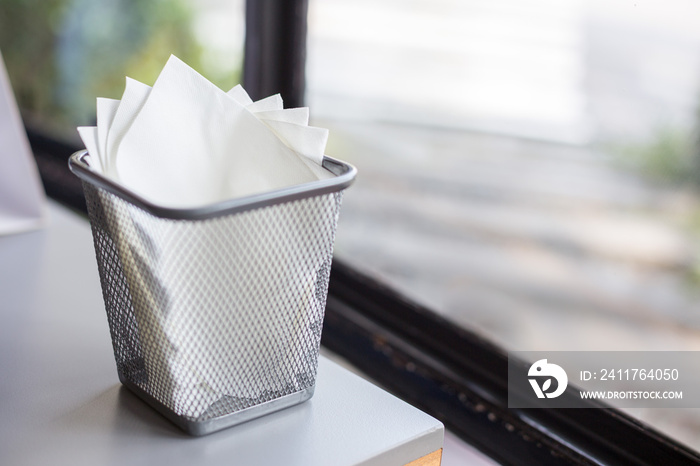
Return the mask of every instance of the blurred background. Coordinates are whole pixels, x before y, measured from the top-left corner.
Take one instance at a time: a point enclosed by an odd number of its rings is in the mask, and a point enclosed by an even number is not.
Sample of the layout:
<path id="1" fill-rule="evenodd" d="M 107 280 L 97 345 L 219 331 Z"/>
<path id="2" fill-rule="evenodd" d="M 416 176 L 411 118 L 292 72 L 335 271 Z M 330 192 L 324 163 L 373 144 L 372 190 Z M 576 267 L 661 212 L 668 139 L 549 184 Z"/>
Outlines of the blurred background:
<path id="1" fill-rule="evenodd" d="M 477 331 L 508 350 L 700 350 L 700 35 L 700 4 L 693 0 L 402 0 L 310 0 L 306 98 L 315 125 L 331 129 L 328 153 L 358 166 L 358 183 L 346 195 L 337 238 L 337 255 L 457 323 Z M 95 96 L 120 98 L 126 75 L 151 84 L 172 52 L 226 91 L 240 81 L 243 55 L 244 2 L 220 0 L 4 0 L 0 5 L 0 45 L 25 121 L 57 138 L 77 142 L 76 126 L 94 124 Z M 694 448 L 700 450 L 700 410 L 655 410 L 626 411 Z"/>

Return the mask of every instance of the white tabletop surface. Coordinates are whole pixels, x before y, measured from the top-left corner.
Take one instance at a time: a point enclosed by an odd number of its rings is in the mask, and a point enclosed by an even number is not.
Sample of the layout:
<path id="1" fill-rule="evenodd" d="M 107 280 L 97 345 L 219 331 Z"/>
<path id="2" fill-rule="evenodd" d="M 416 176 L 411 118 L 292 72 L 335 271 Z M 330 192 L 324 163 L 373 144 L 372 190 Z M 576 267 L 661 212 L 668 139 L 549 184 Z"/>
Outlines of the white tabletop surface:
<path id="1" fill-rule="evenodd" d="M 200 465 L 217 464 L 268 465 L 402 465 L 443 447 L 443 424 L 321 356 L 315 394 L 309 402 L 201 438 L 188 437 L 119 384 L 103 304 L 88 221 L 52 203 L 49 228 L 40 231 L 0 237 L 0 465 L 60 464 L 85 465 L 137 464 Z"/>

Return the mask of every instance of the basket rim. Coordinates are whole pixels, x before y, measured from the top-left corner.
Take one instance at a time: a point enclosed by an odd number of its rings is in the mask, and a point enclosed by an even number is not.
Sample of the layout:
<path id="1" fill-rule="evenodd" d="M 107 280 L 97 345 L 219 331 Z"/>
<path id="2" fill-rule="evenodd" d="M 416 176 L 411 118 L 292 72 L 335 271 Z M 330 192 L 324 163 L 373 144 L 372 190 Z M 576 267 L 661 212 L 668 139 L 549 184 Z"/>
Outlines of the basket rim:
<path id="1" fill-rule="evenodd" d="M 175 208 L 162 206 L 152 203 L 133 191 L 92 170 L 85 158 L 89 154 L 87 150 L 81 150 L 72 154 L 68 160 L 69 169 L 83 181 L 102 189 L 138 207 L 152 215 L 159 218 L 179 220 L 202 220 L 240 213 L 255 209 L 344 190 L 351 185 L 358 171 L 353 165 L 328 156 L 324 155 L 322 165 L 326 169 L 337 176 L 328 179 L 309 182 L 262 193 L 226 200 L 196 208 Z"/>

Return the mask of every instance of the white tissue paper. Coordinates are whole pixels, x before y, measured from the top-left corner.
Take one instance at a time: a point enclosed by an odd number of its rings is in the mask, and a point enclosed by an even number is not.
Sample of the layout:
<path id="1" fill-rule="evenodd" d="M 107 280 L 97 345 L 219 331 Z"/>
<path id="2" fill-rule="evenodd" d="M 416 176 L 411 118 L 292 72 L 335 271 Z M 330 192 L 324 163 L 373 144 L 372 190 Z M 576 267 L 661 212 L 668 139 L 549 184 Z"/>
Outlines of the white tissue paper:
<path id="1" fill-rule="evenodd" d="M 157 205 L 174 208 L 191 208 L 335 176 L 321 166 L 329 131 L 308 126 L 309 113 L 307 108 L 285 109 L 279 94 L 254 102 L 240 85 L 225 93 L 172 55 L 152 87 L 128 78 L 122 100 L 97 98 L 97 126 L 77 128 L 88 151 L 90 168 Z M 270 240 L 276 243 L 257 251 L 257 257 L 236 253 L 246 261 L 255 260 L 255 277 L 240 277 L 234 280 L 214 269 L 218 262 L 201 259 L 221 252 L 211 250 L 218 240 L 212 236 L 209 242 L 187 236 L 207 234 L 207 229 L 179 228 L 177 222 L 159 221 L 131 205 L 128 217 L 108 218 L 131 293 L 141 296 L 134 310 L 140 332 L 148 377 L 165 385 L 172 398 L 166 403 L 180 414 L 196 418 L 221 397 L 257 398 L 263 390 L 283 389 L 284 380 L 279 380 L 280 387 L 261 387 L 249 379 L 254 371 L 277 373 L 277 368 L 290 364 L 289 358 L 299 358 L 292 342 L 281 348 L 277 342 L 286 340 L 267 327 L 254 336 L 226 323 L 226 309 L 199 307 L 195 316 L 184 300 L 167 300 L 166 309 L 155 297 L 169 294 L 182 296 L 183 290 L 227 290 L 228 297 L 247 292 L 249 302 L 279 301 L 285 296 L 271 296 L 269 286 L 251 287 L 249 280 L 273 275 L 283 261 L 281 283 L 301 283 L 304 299 L 296 304 L 297 322 L 317 304 L 314 296 L 318 271 L 325 264 L 300 261 L 293 253 L 306 238 L 324 234 L 311 222 L 306 222 L 301 212 L 292 217 L 298 219 L 294 225 L 285 225 L 286 234 Z M 226 357 L 193 366 L 192 355 L 204 351 L 221 351 L 220 343 L 231 340 L 245 342 L 248 348 L 243 356 L 232 349 Z M 262 305 L 250 310 L 256 320 L 271 321 L 280 310 L 274 305 Z M 212 323 L 206 335 L 195 335 L 187 331 L 200 322 Z M 254 230 L 240 231 L 240 244 L 251 242 Z M 129 231 L 149 236 L 147 242 L 141 238 L 119 233 Z M 188 264 L 186 278 L 173 264 Z M 193 393 L 205 404 L 187 404 Z M 100 197 L 104 203 L 115 202 L 106 196 Z M 274 354 L 266 354 L 264 348 L 274 348 Z M 285 293 L 283 288 L 272 293 Z"/>
<path id="2" fill-rule="evenodd" d="M 308 109 L 283 109 L 282 98 L 278 94 L 253 103 L 240 84 L 226 94 L 177 58 L 172 55 L 152 87 L 128 78 L 122 100 L 97 99 L 97 126 L 77 128 L 90 154 L 91 167 L 157 205 L 178 208 L 199 207 L 225 200 L 331 177 L 331 173 L 321 167 L 328 134 L 326 129 L 308 126 Z"/>

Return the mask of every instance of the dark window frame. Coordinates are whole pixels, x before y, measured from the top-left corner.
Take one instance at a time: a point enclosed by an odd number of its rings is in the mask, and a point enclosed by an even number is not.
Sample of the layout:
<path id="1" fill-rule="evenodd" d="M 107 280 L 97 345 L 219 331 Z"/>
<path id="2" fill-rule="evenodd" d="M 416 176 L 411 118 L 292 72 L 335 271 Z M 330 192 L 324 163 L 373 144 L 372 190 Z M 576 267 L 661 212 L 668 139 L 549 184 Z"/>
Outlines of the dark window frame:
<path id="1" fill-rule="evenodd" d="M 591 409 L 508 409 L 507 404 L 507 355 L 505 351 L 478 335 L 454 324 L 336 258 L 332 267 L 322 344 L 347 360 L 389 391 L 439 419 L 461 438 L 502 464 L 618 464 L 623 465 L 700 464 L 699 453 L 615 409 L 589 401 Z M 289 108 L 303 105 L 308 0 L 247 0 L 244 85 L 254 99 L 280 92 Z M 86 212 L 81 183 L 67 168 L 67 157 L 79 148 L 46 135 L 40 129 L 27 125 L 27 132 L 47 195 L 78 212 Z"/>

